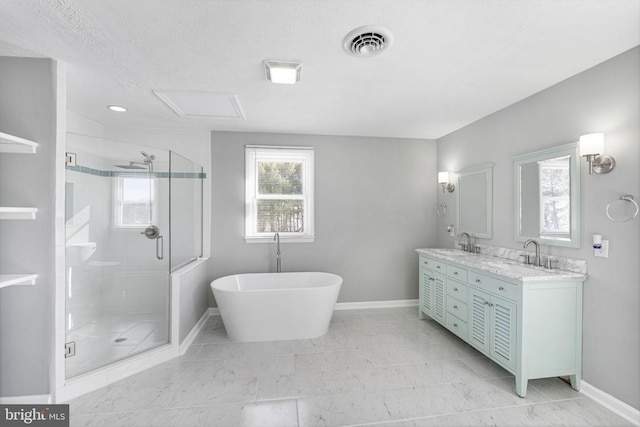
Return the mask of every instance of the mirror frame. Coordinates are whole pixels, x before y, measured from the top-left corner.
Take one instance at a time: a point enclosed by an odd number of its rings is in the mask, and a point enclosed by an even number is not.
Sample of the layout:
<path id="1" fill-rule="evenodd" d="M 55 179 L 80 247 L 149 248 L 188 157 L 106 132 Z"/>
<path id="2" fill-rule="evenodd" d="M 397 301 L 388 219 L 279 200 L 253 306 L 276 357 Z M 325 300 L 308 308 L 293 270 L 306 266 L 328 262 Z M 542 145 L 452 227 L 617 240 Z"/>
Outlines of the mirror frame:
<path id="1" fill-rule="evenodd" d="M 474 237 L 480 238 L 491 239 L 493 238 L 493 169 L 494 165 L 493 163 L 489 163 L 470 168 L 464 169 L 456 172 L 458 182 L 456 191 L 457 195 L 456 227 L 459 233 L 465 231 Z M 472 230 L 464 230 L 460 228 L 461 197 L 462 178 L 467 177 L 473 175 L 478 175 L 483 176 L 486 184 L 486 217 L 485 232 L 480 233 Z"/>
<path id="2" fill-rule="evenodd" d="M 580 176 L 581 178 L 579 147 L 577 142 L 514 157 L 513 159 L 514 181 L 514 214 L 515 236 L 516 241 L 523 242 L 529 239 L 534 239 L 540 243 L 546 245 L 576 248 L 580 248 L 581 243 L 580 222 Z M 570 207 L 571 211 L 570 218 L 570 240 L 551 239 L 540 236 L 526 236 L 521 234 L 520 196 L 521 182 L 521 176 L 520 171 L 521 165 L 538 161 L 560 157 L 570 155 Z"/>

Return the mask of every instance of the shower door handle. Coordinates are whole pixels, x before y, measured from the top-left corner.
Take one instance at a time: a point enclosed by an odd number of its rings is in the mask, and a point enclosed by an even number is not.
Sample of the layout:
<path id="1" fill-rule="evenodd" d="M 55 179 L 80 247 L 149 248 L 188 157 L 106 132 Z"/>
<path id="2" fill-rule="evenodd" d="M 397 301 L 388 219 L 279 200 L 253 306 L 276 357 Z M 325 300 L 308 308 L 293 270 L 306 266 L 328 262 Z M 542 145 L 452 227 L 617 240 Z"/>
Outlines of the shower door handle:
<path id="1" fill-rule="evenodd" d="M 164 239 L 162 235 L 159 235 L 156 239 L 156 255 L 157 259 L 162 260 L 164 259 Z"/>

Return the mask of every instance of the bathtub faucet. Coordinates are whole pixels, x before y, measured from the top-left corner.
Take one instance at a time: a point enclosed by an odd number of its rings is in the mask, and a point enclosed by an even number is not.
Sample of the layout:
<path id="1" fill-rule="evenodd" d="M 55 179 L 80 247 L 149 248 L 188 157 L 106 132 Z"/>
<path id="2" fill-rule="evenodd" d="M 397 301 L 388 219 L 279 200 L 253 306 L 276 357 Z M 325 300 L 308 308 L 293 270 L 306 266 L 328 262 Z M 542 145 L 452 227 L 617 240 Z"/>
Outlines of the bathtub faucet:
<path id="1" fill-rule="evenodd" d="M 274 236 L 274 241 L 278 242 L 277 243 L 276 264 L 276 270 L 279 274 L 281 271 L 281 259 L 280 242 L 280 238 L 279 233 L 276 232 Z"/>

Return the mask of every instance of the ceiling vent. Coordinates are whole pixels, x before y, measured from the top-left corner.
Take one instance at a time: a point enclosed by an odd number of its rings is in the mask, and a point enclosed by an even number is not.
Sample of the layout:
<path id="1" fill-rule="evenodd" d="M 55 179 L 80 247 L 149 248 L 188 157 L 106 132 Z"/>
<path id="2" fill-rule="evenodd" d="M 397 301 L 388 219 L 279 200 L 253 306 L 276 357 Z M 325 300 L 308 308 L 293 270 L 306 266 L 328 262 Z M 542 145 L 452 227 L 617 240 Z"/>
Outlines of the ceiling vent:
<path id="1" fill-rule="evenodd" d="M 343 40 L 343 47 L 346 52 L 357 57 L 368 57 L 377 55 L 390 46 L 392 42 L 392 37 L 389 31 L 381 27 L 373 26 L 364 26 L 356 29 L 350 32 Z"/>

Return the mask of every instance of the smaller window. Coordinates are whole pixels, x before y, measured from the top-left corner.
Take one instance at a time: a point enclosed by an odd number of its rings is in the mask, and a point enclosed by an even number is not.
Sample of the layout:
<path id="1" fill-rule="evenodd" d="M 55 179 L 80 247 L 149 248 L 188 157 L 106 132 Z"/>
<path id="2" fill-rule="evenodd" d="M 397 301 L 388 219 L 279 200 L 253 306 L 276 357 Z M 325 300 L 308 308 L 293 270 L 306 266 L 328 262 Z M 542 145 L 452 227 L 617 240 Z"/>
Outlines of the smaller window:
<path id="1" fill-rule="evenodd" d="M 134 176 L 120 175 L 115 177 L 114 200 L 114 225 L 121 228 L 132 227 L 144 227 L 152 224 L 154 217 L 154 180 L 146 176 Z"/>
<path id="2" fill-rule="evenodd" d="M 246 214 L 245 237 L 246 241 L 266 241 L 273 238 L 274 233 L 279 233 L 282 239 L 309 242 L 314 240 L 313 225 L 313 156 L 314 152 L 312 148 L 274 147 L 266 147 L 246 146 Z"/>

